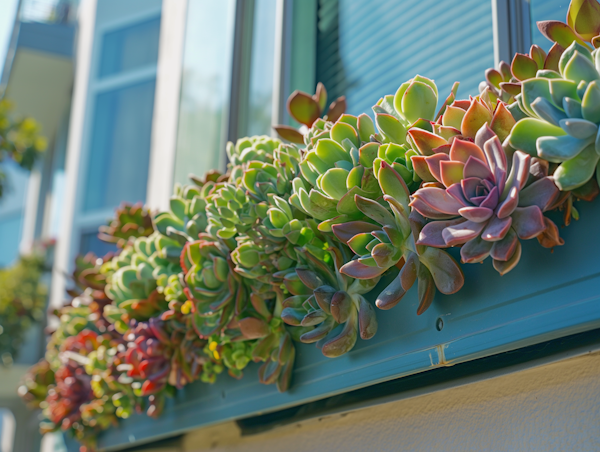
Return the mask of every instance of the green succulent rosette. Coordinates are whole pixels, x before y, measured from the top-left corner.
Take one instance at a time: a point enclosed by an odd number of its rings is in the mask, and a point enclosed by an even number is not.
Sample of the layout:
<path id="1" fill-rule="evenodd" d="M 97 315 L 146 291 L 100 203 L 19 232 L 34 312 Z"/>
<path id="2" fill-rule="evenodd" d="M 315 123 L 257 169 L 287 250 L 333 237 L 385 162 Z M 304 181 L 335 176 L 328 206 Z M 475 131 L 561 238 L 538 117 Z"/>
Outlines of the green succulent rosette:
<path id="1" fill-rule="evenodd" d="M 241 281 L 241 276 L 234 271 L 234 267 L 231 261 L 228 248 L 224 244 L 205 234 L 200 234 L 200 240 L 187 243 L 181 256 L 181 264 L 184 275 L 183 279 L 185 284 L 184 293 L 192 303 L 192 324 L 199 336 L 207 339 L 223 330 L 234 317 L 242 312 L 247 301 L 247 292 Z"/>
<path id="2" fill-rule="evenodd" d="M 431 304 L 437 289 L 444 294 L 456 293 L 464 285 L 464 276 L 461 268 L 447 252 L 434 248 L 416 245 L 416 240 L 424 224 L 423 217 L 409 208 L 410 194 L 401 176 L 388 164 L 383 162 L 377 176 L 384 194 L 383 199 L 387 206 L 375 201 L 357 196 L 356 203 L 370 221 L 357 221 L 333 225 L 333 231 L 338 239 L 349 246 L 356 254 L 356 258 L 344 264 L 340 269 L 340 273 L 358 279 L 371 279 L 381 275 L 393 267 L 401 267 L 399 274 L 378 296 L 375 304 L 382 309 L 390 309 L 398 303 L 415 282 L 418 282 L 419 305 L 417 313 L 421 315 Z"/>
<path id="3" fill-rule="evenodd" d="M 365 340 L 371 339 L 377 332 L 377 320 L 373 306 L 362 296 L 374 288 L 381 276 L 368 279 L 355 279 L 340 273 L 340 269 L 351 257 L 351 252 L 343 245 L 330 242 L 326 252 L 331 256 L 328 264 L 306 249 L 301 250 L 306 258 L 302 266 L 297 267 L 284 276 L 284 285 L 291 295 L 283 303 L 282 319 L 287 324 L 298 329 L 298 340 L 304 343 L 316 343 L 324 355 L 331 358 L 339 356 L 351 350 L 354 346 L 358 336 Z"/>
<path id="4" fill-rule="evenodd" d="M 130 319 L 145 320 L 161 314 L 169 309 L 163 293 L 159 293 L 157 281 L 179 273 L 180 267 L 177 261 L 173 261 L 164 250 L 168 245 L 161 248 L 161 244 L 172 242 L 169 238 L 155 232 L 152 236 L 137 238 L 132 246 L 127 247 L 117 256 L 103 266 L 103 270 L 107 275 L 107 285 L 105 291 L 113 303 L 105 307 L 104 312 L 105 316 L 109 321 L 114 322 L 116 328 L 122 333 L 126 332 Z"/>
<path id="5" fill-rule="evenodd" d="M 569 191 L 581 187 L 590 181 L 593 177 L 600 178 L 600 136 L 598 132 L 600 121 L 600 55 L 598 50 L 591 51 L 585 46 L 574 41 L 564 52 L 560 58 L 557 72 L 541 74 L 522 83 L 522 93 L 518 97 L 519 107 L 529 117 L 519 120 L 512 131 L 508 141 L 512 147 L 559 166 L 553 173 L 554 181 L 561 191 Z"/>

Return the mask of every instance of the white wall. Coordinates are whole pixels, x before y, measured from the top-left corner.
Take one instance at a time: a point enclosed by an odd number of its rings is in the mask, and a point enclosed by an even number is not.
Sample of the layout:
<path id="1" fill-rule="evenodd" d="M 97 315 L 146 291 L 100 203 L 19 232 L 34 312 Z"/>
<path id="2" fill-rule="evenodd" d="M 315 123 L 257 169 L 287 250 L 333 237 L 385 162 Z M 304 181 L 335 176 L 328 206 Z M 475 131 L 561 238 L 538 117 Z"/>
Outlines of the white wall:
<path id="1" fill-rule="evenodd" d="M 306 421 L 252 436 L 242 438 L 234 423 L 199 430 L 186 436 L 182 452 L 259 452 L 342 451 L 346 452 L 385 451 L 495 451 L 600 451 L 600 352 L 471 384 L 340 415 Z"/>

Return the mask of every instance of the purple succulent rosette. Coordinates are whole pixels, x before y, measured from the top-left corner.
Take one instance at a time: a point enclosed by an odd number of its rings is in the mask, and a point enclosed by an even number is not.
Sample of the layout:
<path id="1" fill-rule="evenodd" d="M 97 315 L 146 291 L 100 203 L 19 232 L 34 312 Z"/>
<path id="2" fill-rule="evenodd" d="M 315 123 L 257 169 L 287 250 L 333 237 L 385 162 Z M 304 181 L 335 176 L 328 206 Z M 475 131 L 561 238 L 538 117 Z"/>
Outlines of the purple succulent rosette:
<path id="1" fill-rule="evenodd" d="M 439 184 L 422 188 L 415 192 L 410 206 L 430 220 L 420 232 L 417 244 L 440 248 L 445 248 L 462 245 L 461 258 L 464 263 L 480 262 L 491 256 L 496 270 L 502 275 L 513 269 L 520 259 L 521 253 L 520 239 L 526 240 L 534 238 L 545 232 L 551 222 L 543 214 L 554 202 L 559 192 L 552 178 L 539 169 L 537 164 L 533 169 L 531 156 L 520 151 L 515 151 L 510 168 L 506 154 L 498 137 L 486 124 L 477 132 L 474 141 L 456 138 L 452 142 L 448 154 L 441 152 L 425 157 L 429 170 Z"/>

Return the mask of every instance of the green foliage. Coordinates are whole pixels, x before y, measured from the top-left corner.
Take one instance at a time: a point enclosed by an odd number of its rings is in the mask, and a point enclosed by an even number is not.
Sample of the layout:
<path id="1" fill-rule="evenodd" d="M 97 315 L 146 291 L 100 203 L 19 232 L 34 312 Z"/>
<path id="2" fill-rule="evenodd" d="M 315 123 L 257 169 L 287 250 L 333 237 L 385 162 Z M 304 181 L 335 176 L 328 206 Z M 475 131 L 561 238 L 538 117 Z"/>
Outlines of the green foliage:
<path id="1" fill-rule="evenodd" d="M 149 228 L 148 215 L 140 206 L 122 206 L 108 226 L 102 228 L 101 238 L 120 244 L 119 253 L 99 259 L 93 256 L 78 259 L 72 302 L 57 312 L 61 323 L 48 342 L 47 363 L 35 368 L 19 390 L 28 403 L 43 405 L 52 427 L 70 430 L 93 447 L 95 434 L 143 407 L 150 416 L 158 416 L 168 397 L 191 382 L 214 383 L 224 372 L 241 379 L 251 362 L 259 363 L 258 380 L 284 391 L 290 387 L 297 348 L 314 342 L 329 359 L 351 352 L 359 338 L 369 341 L 377 332 L 379 314 L 396 306 L 411 289 L 419 297 L 417 316 L 426 311 L 439 295 L 456 293 L 466 284 L 461 266 L 446 249 L 460 246 L 461 264 L 480 263 L 489 257 L 500 275 L 514 269 L 522 254 L 520 241 L 535 238 L 548 249 L 563 244 L 556 225 L 543 213 L 558 208 L 577 219 L 573 198 L 591 200 L 598 194 L 600 101 L 600 54 L 587 44 L 599 45 L 596 1 L 574 0 L 568 14 L 568 24 L 541 26 L 556 43 L 548 55 L 538 47 L 495 70 L 488 71 L 479 96 L 457 100 L 458 82 L 443 102 L 434 81 L 418 75 L 402 84 L 395 93 L 382 97 L 372 109 L 373 116 L 344 114 L 345 101 L 339 100 L 326 110 L 327 95 L 320 83 L 314 95 L 294 92 L 287 105 L 293 118 L 304 125 L 300 130 L 277 125 L 276 130 L 293 145 L 265 136 L 242 138 L 226 146 L 230 163 L 226 175 L 214 172 L 185 186 L 176 185 L 168 211 L 154 214 Z M 70 395 L 68 403 L 56 398 L 57 393 Z M 381 279 L 392 282 L 379 289 Z"/>
<path id="2" fill-rule="evenodd" d="M 35 161 L 46 148 L 47 144 L 46 139 L 40 133 L 40 125 L 31 117 L 17 118 L 12 114 L 13 105 L 7 99 L 0 99 L 0 164 L 9 157 L 21 167 L 27 170 L 31 170 Z M 0 165 L 0 199 L 5 189 L 6 177 Z"/>
<path id="3" fill-rule="evenodd" d="M 45 251 L 39 249 L 36 253 L 20 257 L 18 261 L 10 267 L 0 270 L 0 362 L 5 365 L 10 365 L 18 354 L 20 348 L 24 342 L 27 331 L 35 324 L 42 321 L 46 304 L 47 288 L 41 279 L 44 272 L 45 260 Z"/>

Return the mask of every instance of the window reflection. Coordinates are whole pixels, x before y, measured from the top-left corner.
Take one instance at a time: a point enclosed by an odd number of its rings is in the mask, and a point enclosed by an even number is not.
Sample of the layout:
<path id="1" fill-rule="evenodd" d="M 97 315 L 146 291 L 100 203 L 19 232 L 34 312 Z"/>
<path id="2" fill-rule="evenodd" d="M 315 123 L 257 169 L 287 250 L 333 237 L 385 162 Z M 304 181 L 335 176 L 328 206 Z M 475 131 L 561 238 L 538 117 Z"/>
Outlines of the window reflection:
<path id="1" fill-rule="evenodd" d="M 89 160 L 84 203 L 84 210 L 88 211 L 116 207 L 121 201 L 136 202 L 145 200 L 149 161 L 152 120 L 155 86 L 155 80 L 148 81 L 98 94 L 96 100 L 93 128 L 91 138 Z"/>
<path id="2" fill-rule="evenodd" d="M 202 175 L 210 169 L 223 167 L 228 103 L 231 77 L 233 26 L 235 1 L 231 0 L 190 0 L 188 6 L 187 23 L 184 54 L 178 136 L 174 180 L 178 182 L 186 182 L 190 173 Z"/>
<path id="3" fill-rule="evenodd" d="M 262 135 L 271 133 L 272 117 L 272 103 L 275 45 L 276 0 L 256 0 L 255 5 L 252 34 L 252 43 L 249 88 L 248 119 L 247 135 Z"/>

